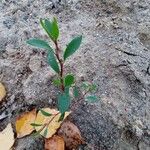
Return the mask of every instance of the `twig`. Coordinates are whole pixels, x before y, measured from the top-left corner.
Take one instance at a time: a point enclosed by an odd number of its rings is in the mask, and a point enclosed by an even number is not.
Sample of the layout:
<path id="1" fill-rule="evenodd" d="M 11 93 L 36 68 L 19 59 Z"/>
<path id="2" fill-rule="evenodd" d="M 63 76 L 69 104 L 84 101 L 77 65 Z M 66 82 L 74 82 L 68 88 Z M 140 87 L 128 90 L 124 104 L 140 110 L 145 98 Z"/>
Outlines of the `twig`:
<path id="1" fill-rule="evenodd" d="M 60 65 L 60 70 L 61 68 L 60 73 L 61 87 L 62 91 L 64 91 L 65 90 L 63 78 L 64 70 L 64 63 L 62 59 L 60 57 L 60 50 L 58 46 L 58 42 L 56 41 L 54 41 L 54 42 L 56 49 L 56 56 L 58 61 Z"/>

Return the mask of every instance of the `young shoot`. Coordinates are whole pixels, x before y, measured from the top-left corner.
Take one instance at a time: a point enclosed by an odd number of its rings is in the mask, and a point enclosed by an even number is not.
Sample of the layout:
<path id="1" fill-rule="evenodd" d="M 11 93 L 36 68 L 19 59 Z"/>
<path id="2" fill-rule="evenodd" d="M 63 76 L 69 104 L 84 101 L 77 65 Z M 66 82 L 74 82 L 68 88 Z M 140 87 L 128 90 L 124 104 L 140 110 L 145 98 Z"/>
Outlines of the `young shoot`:
<path id="1" fill-rule="evenodd" d="M 71 97 L 69 93 L 69 90 L 72 86 L 73 90 L 74 98 L 80 97 L 79 96 L 79 89 L 75 84 L 75 78 L 73 74 L 66 74 L 66 72 L 64 72 L 64 65 L 68 58 L 76 52 L 79 48 L 81 44 L 82 40 L 82 35 L 77 36 L 70 41 L 67 45 L 65 49 L 65 50 L 60 49 L 59 42 L 58 43 L 60 33 L 59 32 L 59 27 L 56 18 L 53 18 L 51 21 L 47 19 L 40 19 L 40 23 L 42 27 L 48 36 L 50 40 L 54 43 L 54 47 L 51 47 L 51 46 L 48 41 L 43 40 L 38 38 L 34 38 L 27 40 L 27 43 L 37 48 L 44 49 L 47 51 L 47 62 L 50 66 L 56 73 L 58 77 L 58 78 L 53 80 L 53 84 L 61 88 L 61 93 L 59 94 L 57 99 L 58 109 L 61 114 L 61 115 L 58 121 L 62 121 L 65 115 L 65 112 L 69 110 L 70 105 L 71 101 Z M 96 87 L 94 84 L 85 83 L 84 82 L 82 86 L 85 92 L 84 96 L 89 92 L 91 92 L 95 91 Z M 95 102 L 98 98 L 94 95 L 90 95 L 86 97 L 85 97 L 86 100 L 90 102 Z M 46 116 L 50 116 L 52 115 L 48 113 L 41 110 L 41 113 Z M 63 54 L 62 58 L 61 56 L 62 52 Z M 36 124 L 32 124 L 36 126 L 38 125 Z M 46 133 L 48 131 L 45 131 L 45 135 Z M 84 99 L 84 98 L 83 96 L 82 99 Z"/>

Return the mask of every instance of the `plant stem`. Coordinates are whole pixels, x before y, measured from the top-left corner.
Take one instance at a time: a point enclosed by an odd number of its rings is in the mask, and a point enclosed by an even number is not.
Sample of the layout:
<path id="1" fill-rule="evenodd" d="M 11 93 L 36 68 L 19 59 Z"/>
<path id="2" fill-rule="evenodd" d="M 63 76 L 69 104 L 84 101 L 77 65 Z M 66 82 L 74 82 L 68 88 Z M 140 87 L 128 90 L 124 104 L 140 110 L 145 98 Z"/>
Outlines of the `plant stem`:
<path id="1" fill-rule="evenodd" d="M 64 68 L 64 63 L 62 59 L 60 57 L 60 50 L 58 46 L 58 42 L 56 41 L 54 41 L 54 42 L 56 49 L 56 56 L 58 61 L 60 65 L 60 70 L 61 68 L 60 72 L 59 76 L 60 74 L 61 86 L 61 90 L 64 91 L 65 89 L 63 78 Z"/>

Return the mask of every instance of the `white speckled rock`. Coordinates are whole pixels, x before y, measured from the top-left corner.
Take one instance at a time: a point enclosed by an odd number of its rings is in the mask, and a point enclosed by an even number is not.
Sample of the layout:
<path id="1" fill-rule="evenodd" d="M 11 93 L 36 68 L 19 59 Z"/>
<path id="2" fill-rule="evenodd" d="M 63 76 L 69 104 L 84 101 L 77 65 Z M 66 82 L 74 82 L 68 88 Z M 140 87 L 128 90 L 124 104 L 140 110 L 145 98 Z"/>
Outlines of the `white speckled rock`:
<path id="1" fill-rule="evenodd" d="M 0 4 L 0 74 L 3 74 L 2 82 L 5 84 L 7 91 L 6 101 L 0 104 L 0 116 L 7 117 L 0 121 L 0 129 L 10 121 L 14 121 L 15 117 L 23 111 L 32 109 L 32 107 L 55 106 L 56 102 L 56 95 L 59 90 L 52 85 L 52 80 L 54 74 L 47 64 L 46 53 L 43 49 L 36 51 L 34 48 L 27 45 L 25 41 L 30 38 L 36 37 L 50 41 L 39 24 L 39 18 L 51 18 L 54 16 L 58 18 L 61 33 L 59 40 L 60 47 L 64 50 L 68 42 L 76 35 L 83 34 L 83 41 L 81 47 L 75 54 L 66 61 L 66 67 L 65 72 L 69 73 L 73 72 L 76 76 L 78 82 L 81 83 L 80 76 L 84 80 L 96 82 L 98 88 L 95 94 L 100 97 L 99 103 L 89 104 L 83 103 L 73 112 L 71 117 L 74 122 L 80 129 L 88 144 L 96 150 L 116 150 L 115 146 L 120 146 L 118 141 L 124 140 L 128 138 L 124 143 L 119 142 L 126 148 L 126 144 L 128 149 L 137 150 L 137 143 L 141 140 L 145 146 L 141 145 L 141 150 L 148 147 L 149 143 L 144 141 L 144 139 L 150 141 L 149 137 L 150 129 L 150 43 L 149 35 L 150 9 L 150 1 L 142 0 L 70 0 L 65 5 L 65 0 L 21 0 L 17 1 L 13 0 L 3 0 Z M 137 135 L 135 130 L 129 130 L 134 128 L 136 120 L 142 121 L 142 127 L 138 125 Z M 131 138 L 125 136 L 121 140 L 121 136 L 125 129 L 130 131 Z M 13 102 L 10 98 L 14 95 Z M 53 47 L 52 43 L 49 44 Z"/>
<path id="2" fill-rule="evenodd" d="M 37 56 L 33 56 L 32 58 L 31 56 L 29 63 L 29 68 L 32 69 L 30 70 L 34 72 L 40 70 L 41 66 L 41 58 Z"/>
<path id="3" fill-rule="evenodd" d="M 34 104 L 47 103 L 51 104 L 53 97 L 54 99 L 57 91 L 53 84 L 52 83 L 52 79 L 54 76 L 54 72 L 51 71 L 49 66 L 45 68 L 41 68 L 41 69 L 37 71 L 32 73 L 25 81 L 23 84 L 23 91 L 25 98 L 27 101 L 27 103 Z"/>

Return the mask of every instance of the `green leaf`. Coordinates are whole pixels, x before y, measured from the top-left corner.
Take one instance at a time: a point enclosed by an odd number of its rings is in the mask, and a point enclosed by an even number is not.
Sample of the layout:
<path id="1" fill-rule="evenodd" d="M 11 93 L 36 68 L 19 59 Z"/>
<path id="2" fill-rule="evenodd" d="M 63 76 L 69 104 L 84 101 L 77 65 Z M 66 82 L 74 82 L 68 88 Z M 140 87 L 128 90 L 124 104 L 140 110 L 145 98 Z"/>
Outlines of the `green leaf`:
<path id="1" fill-rule="evenodd" d="M 87 96 L 86 99 L 87 101 L 92 103 L 97 102 L 98 98 L 94 95 L 89 95 L 91 96 Z"/>
<path id="2" fill-rule="evenodd" d="M 51 35 L 51 29 L 52 31 L 51 22 L 46 19 L 40 19 L 40 23 L 43 28 L 51 39 L 53 39 Z"/>
<path id="3" fill-rule="evenodd" d="M 53 36 L 54 40 L 57 40 L 59 36 L 59 29 L 58 24 L 56 18 L 53 18 L 52 25 L 52 38 Z"/>
<path id="4" fill-rule="evenodd" d="M 92 84 L 89 86 L 89 90 L 92 91 L 96 91 L 97 86 L 95 85 L 97 84 Z"/>
<path id="5" fill-rule="evenodd" d="M 42 126 L 42 124 L 31 123 L 30 125 L 34 127 Z"/>
<path id="6" fill-rule="evenodd" d="M 30 135 L 34 137 L 40 136 L 41 131 L 38 131 L 32 134 Z"/>
<path id="7" fill-rule="evenodd" d="M 35 47 L 40 48 L 47 49 L 47 50 L 51 49 L 51 48 L 47 42 L 43 40 L 34 38 L 32 39 L 27 40 L 27 44 L 29 44 Z"/>
<path id="8" fill-rule="evenodd" d="M 84 90 L 86 90 L 90 92 L 96 91 L 97 86 L 96 85 L 96 84 L 91 83 L 87 82 L 83 82 L 81 86 Z"/>
<path id="9" fill-rule="evenodd" d="M 46 137 L 48 132 L 48 128 L 46 128 L 43 134 L 44 137 Z"/>
<path id="10" fill-rule="evenodd" d="M 47 31 L 49 36 L 50 36 L 51 39 L 53 39 L 52 32 L 52 23 L 47 19 L 45 19 L 45 27 Z"/>
<path id="11" fill-rule="evenodd" d="M 74 76 L 69 74 L 69 75 L 66 76 L 64 81 L 65 83 L 65 87 L 71 86 L 74 82 L 75 78 L 74 80 Z"/>
<path id="12" fill-rule="evenodd" d="M 54 78 L 53 83 L 55 86 L 60 86 L 61 84 L 61 80 L 59 79 L 55 79 Z"/>
<path id="13" fill-rule="evenodd" d="M 67 111 L 68 111 L 70 104 L 70 96 L 65 93 L 64 94 L 60 94 L 58 97 L 58 108 L 61 113 L 62 114 L 66 112 Z"/>
<path id="14" fill-rule="evenodd" d="M 40 19 L 40 22 L 42 26 L 50 38 L 54 41 L 56 41 L 58 39 L 59 35 L 59 29 L 58 24 L 56 18 L 53 18 L 52 22 L 51 22 L 47 19 Z"/>
<path id="15" fill-rule="evenodd" d="M 67 46 L 67 47 L 64 53 L 64 60 L 65 60 L 75 52 L 80 46 L 82 40 L 82 36 L 81 36 L 74 38 Z"/>
<path id="16" fill-rule="evenodd" d="M 57 61 L 54 55 L 53 51 L 48 51 L 48 63 L 56 73 L 59 73 L 59 66 Z"/>
<path id="17" fill-rule="evenodd" d="M 42 110 L 40 110 L 43 115 L 48 117 L 52 115 L 52 114 L 49 113 L 41 109 Z"/>
<path id="18" fill-rule="evenodd" d="M 65 116 L 65 111 L 64 114 L 63 112 L 59 118 L 58 122 L 63 121 L 63 120 Z"/>
<path id="19" fill-rule="evenodd" d="M 48 44 L 48 43 L 42 40 L 38 39 L 30 39 L 32 40 L 28 40 L 27 43 L 33 46 L 35 46 L 39 48 L 43 48 L 48 50 L 48 62 L 49 64 L 55 72 L 59 73 L 59 67 L 54 54 L 53 51 L 53 50 Z"/>
<path id="20" fill-rule="evenodd" d="M 79 95 L 79 91 L 77 87 L 75 86 L 73 89 L 73 94 L 76 99 Z"/>

